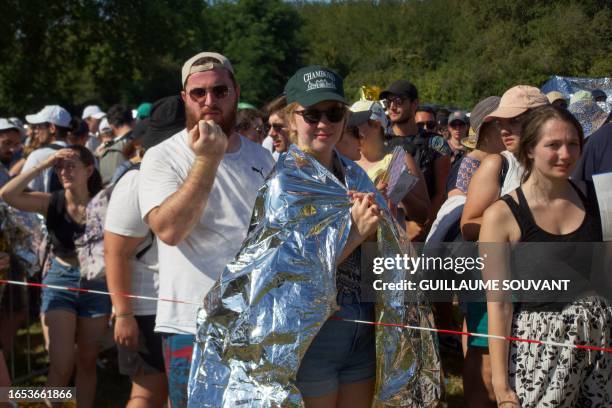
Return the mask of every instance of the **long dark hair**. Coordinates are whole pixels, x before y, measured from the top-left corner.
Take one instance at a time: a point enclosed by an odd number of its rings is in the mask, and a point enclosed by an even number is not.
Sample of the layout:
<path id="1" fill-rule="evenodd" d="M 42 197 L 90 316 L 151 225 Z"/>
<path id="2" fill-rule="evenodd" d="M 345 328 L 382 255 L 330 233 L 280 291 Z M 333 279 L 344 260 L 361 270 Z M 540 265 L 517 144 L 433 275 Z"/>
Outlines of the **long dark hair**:
<path id="1" fill-rule="evenodd" d="M 558 119 L 573 126 L 576 130 L 578 135 L 581 153 L 584 142 L 584 135 L 582 127 L 575 117 L 567 110 L 553 105 L 545 105 L 534 109 L 528 113 L 523 123 L 517 158 L 524 168 L 524 172 L 522 178 L 522 182 L 526 182 L 533 170 L 533 159 L 529 158 L 529 154 L 536 146 L 542 136 L 541 131 L 543 126 L 551 119 Z"/>
<path id="2" fill-rule="evenodd" d="M 95 196 L 98 192 L 102 190 L 103 186 L 101 175 L 95 166 L 95 158 L 88 148 L 80 145 L 71 145 L 66 148 L 73 150 L 78 153 L 81 162 L 86 166 L 93 166 L 93 173 L 89 177 L 87 181 L 87 185 L 88 191 L 91 197 Z"/>

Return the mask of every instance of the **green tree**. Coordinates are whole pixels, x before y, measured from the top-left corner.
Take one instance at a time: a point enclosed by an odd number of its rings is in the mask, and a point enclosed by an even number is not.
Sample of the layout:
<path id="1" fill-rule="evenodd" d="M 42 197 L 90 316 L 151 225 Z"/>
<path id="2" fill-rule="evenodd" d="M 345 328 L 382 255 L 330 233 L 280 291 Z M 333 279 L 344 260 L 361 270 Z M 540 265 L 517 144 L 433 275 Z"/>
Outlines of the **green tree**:
<path id="1" fill-rule="evenodd" d="M 297 31 L 301 24 L 301 20 L 294 6 L 278 0 L 242 0 L 235 2 L 220 2 L 205 11 L 204 19 L 208 22 L 206 29 L 214 32 L 213 49 L 223 53 L 232 61 L 236 74 L 236 78 L 241 87 L 241 99 L 259 106 L 282 93 L 286 80 L 299 66 L 299 52 L 302 46 L 297 37 Z"/>

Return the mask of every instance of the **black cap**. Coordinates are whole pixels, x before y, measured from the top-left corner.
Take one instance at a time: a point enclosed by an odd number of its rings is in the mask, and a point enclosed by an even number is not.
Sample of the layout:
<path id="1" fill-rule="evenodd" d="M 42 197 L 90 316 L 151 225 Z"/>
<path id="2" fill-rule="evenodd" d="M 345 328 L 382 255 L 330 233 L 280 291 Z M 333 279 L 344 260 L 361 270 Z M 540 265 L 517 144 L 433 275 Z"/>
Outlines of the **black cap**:
<path id="1" fill-rule="evenodd" d="M 149 123 L 149 119 L 147 118 L 142 120 L 141 120 L 137 123 L 132 132 L 132 139 L 139 139 L 144 137 L 148 128 Z"/>
<path id="2" fill-rule="evenodd" d="M 155 102 L 152 107 L 147 130 L 142 143 L 144 149 L 146 150 L 160 143 L 184 129 L 186 120 L 184 103 L 178 95 L 163 98 Z"/>
<path id="3" fill-rule="evenodd" d="M 346 105 L 346 100 L 344 95 L 343 80 L 337 73 L 330 69 L 317 65 L 311 65 L 300 69 L 289 79 L 284 89 L 288 104 L 296 102 L 305 107 L 309 107 L 323 101 L 331 100 L 340 102 Z"/>
<path id="4" fill-rule="evenodd" d="M 599 98 L 603 98 L 605 101 L 607 98 L 607 96 L 605 92 L 600 89 L 596 89 L 591 92 L 591 93 L 594 100 L 596 100 Z"/>
<path id="5" fill-rule="evenodd" d="M 365 111 L 355 112 L 351 112 L 347 122 L 347 127 L 356 127 L 366 122 L 371 116 L 371 112 L 372 111 L 369 110 Z"/>
<path id="6" fill-rule="evenodd" d="M 399 80 L 394 82 L 385 90 L 380 94 L 380 99 L 385 99 L 391 95 L 395 95 L 408 98 L 412 100 L 418 99 L 418 93 L 417 89 L 413 84 L 408 81 L 404 80 Z"/>

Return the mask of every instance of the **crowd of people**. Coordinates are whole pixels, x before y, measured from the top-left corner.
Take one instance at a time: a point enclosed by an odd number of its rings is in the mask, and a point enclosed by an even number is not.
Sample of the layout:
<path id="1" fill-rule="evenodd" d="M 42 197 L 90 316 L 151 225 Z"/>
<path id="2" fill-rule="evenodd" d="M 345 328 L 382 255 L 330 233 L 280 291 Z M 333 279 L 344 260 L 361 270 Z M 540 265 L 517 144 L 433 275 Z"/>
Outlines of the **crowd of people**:
<path id="1" fill-rule="evenodd" d="M 256 196 L 271 174 L 285 171 L 289 155 L 308 154 L 348 191 L 350 228 L 334 261 L 338 311 L 330 315 L 300 358 L 299 371 L 290 373 L 288 381 L 299 390 L 306 407 L 370 407 L 375 397 L 377 348 L 374 327 L 341 319 L 374 321 L 375 304 L 362 296 L 359 287 L 372 271 L 362 264 L 363 244 L 377 240 L 376 230 L 387 213 L 412 242 L 553 243 L 603 242 L 604 234 L 593 176 L 612 171 L 612 125 L 604 91 L 544 94 L 532 85 L 515 85 L 500 96 L 487 96 L 465 112 L 423 104 L 416 86 L 403 78 L 390 83 L 375 100 L 347 101 L 340 75 L 322 66 L 305 66 L 289 79 L 279 96 L 260 109 L 241 100 L 231 61 L 216 52 L 202 52 L 184 62 L 180 93 L 132 109 L 116 104 L 104 112 L 96 105 L 87 106 L 78 118 L 59 105 L 49 105 L 21 121 L 15 118 L 0 119 L 0 198 L 9 206 L 44 217 L 49 239 L 43 261 L 42 284 L 108 291 L 112 296 L 43 288 L 39 308 L 49 362 L 46 387 L 76 385 L 79 406 L 94 406 L 96 387 L 96 363 L 104 334 L 112 323 L 121 373 L 130 377 L 133 385 L 127 406 L 186 407 L 199 391 L 190 380 L 201 367 L 192 367 L 194 352 L 207 357 L 196 341 L 201 303 L 242 248 L 252 225 Z M 561 348 L 538 349 L 535 344 L 509 343 L 503 340 L 440 334 L 436 348 L 456 351 L 462 360 L 465 407 L 608 406 L 612 403 L 612 353 Z M 575 294 L 573 301 L 546 303 L 499 301 L 465 302 L 458 322 L 457 307 L 450 302 L 434 303 L 436 327 L 477 333 L 612 347 L 612 309 L 606 298 L 586 290 Z M 405 167 L 415 183 L 397 203 L 389 201 L 387 172 L 396 147 L 403 148 Z M 526 276 L 544 276 L 514 250 L 488 258 L 483 278 L 502 265 L 519 262 Z M 366 175 L 373 191 L 352 191 L 354 171 Z M 265 192 L 265 202 L 278 200 L 286 186 L 279 182 Z M 0 271 L 9 269 L 10 242 L 0 248 Z M 0 360 L 0 378 L 5 386 L 11 382 Z M 312 199 L 325 200 L 324 191 Z"/>

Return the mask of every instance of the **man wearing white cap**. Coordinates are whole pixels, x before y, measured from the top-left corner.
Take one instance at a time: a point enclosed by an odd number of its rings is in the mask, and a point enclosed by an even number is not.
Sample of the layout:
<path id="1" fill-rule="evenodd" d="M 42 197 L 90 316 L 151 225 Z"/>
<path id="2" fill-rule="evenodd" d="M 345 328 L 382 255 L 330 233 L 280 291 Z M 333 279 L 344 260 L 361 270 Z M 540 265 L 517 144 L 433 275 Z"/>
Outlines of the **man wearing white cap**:
<path id="1" fill-rule="evenodd" d="M 106 116 L 106 113 L 101 110 L 99 106 L 95 105 L 90 105 L 85 107 L 82 114 L 82 118 L 88 125 L 90 134 L 88 139 L 86 143 L 86 147 L 92 152 L 95 152 L 97 148 L 101 143 L 101 142 L 97 136 L 97 134 L 101 120 Z"/>
<path id="2" fill-rule="evenodd" d="M 46 105 L 40 112 L 30 115 L 26 115 L 26 121 L 33 127 L 33 137 L 38 138 L 42 147 L 33 151 L 28 157 L 23 167 L 22 172 L 23 173 L 45 161 L 48 157 L 67 145 L 65 140 L 70 127 L 71 117 L 70 113 L 65 109 L 58 105 Z M 50 192 L 57 187 L 51 185 L 53 168 L 49 168 L 38 174 L 28 185 L 31 190 L 43 192 Z"/>
<path id="3" fill-rule="evenodd" d="M 181 95 L 185 105 L 186 129 L 148 150 L 141 165 L 138 195 L 141 213 L 158 240 L 159 266 L 159 297 L 177 299 L 193 303 L 158 302 L 155 331 L 162 333 L 169 387 L 169 397 L 172 407 L 187 407 L 187 384 L 195 338 L 198 306 L 230 260 L 236 255 L 247 232 L 257 192 L 274 163 L 270 153 L 258 144 L 234 132 L 235 121 L 240 90 L 235 81 L 232 65 L 225 56 L 205 51 L 189 59 L 183 66 Z"/>
<path id="4" fill-rule="evenodd" d="M 8 171 L 8 167 L 10 164 L 14 154 L 21 144 L 21 138 L 20 129 L 15 125 L 4 118 L 0 118 L 0 189 L 10 178 Z"/>

